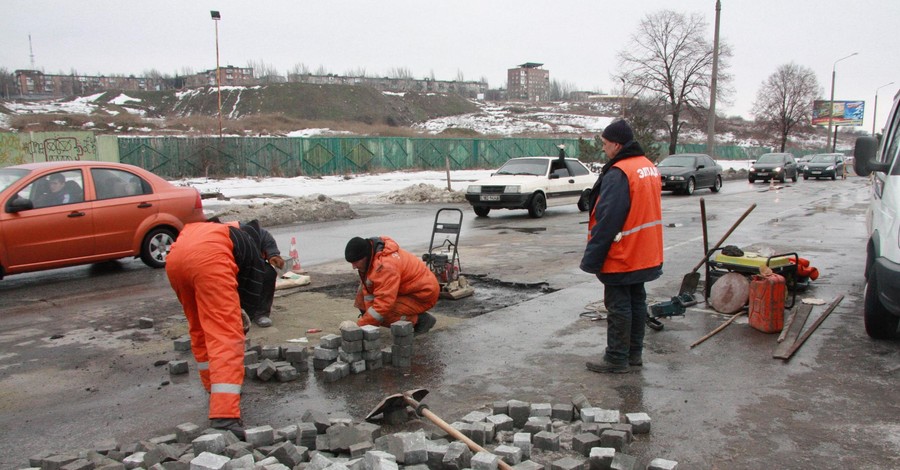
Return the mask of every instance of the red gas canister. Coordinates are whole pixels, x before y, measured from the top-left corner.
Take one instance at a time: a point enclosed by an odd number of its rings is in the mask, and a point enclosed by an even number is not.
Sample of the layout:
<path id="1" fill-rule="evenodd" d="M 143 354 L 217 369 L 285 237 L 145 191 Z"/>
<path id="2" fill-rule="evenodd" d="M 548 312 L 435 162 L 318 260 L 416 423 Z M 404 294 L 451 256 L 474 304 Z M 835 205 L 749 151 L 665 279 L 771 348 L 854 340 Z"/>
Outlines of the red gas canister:
<path id="1" fill-rule="evenodd" d="M 749 323 L 753 328 L 766 333 L 776 333 L 781 331 L 783 327 L 786 287 L 784 277 L 775 273 L 766 275 L 754 275 L 750 284 L 749 305 Z"/>

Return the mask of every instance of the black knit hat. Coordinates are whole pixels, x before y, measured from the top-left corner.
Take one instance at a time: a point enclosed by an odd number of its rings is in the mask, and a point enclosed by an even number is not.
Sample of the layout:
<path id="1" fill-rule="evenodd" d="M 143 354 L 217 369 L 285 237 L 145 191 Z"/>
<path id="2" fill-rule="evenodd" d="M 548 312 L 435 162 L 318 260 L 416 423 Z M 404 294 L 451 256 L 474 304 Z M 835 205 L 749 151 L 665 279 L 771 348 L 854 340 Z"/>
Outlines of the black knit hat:
<path id="1" fill-rule="evenodd" d="M 369 241 L 360 237 L 355 237 L 350 239 L 345 248 L 345 260 L 352 263 L 364 259 L 370 255 L 371 247 Z"/>
<path id="2" fill-rule="evenodd" d="M 621 119 L 609 124 L 603 131 L 602 136 L 605 140 L 623 145 L 634 140 L 634 136 L 633 131 L 629 125 L 625 120 Z"/>

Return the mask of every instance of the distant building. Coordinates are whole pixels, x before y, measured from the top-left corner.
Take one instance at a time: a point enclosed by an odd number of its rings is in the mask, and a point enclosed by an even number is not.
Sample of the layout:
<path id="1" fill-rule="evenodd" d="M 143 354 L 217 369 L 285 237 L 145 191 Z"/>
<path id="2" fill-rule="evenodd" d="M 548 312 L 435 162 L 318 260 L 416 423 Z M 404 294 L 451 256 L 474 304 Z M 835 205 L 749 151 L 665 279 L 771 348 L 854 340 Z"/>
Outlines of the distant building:
<path id="1" fill-rule="evenodd" d="M 161 78 L 113 76 L 92 76 L 73 74 L 48 74 L 35 70 L 17 70 L 14 72 L 16 85 L 19 96 L 26 97 L 58 97 L 90 94 L 110 90 L 139 91 L 152 91 L 170 88 L 170 84 Z"/>
<path id="2" fill-rule="evenodd" d="M 480 95 L 484 95 L 487 90 L 487 84 L 483 82 L 469 81 L 447 81 L 427 79 L 375 77 L 358 77 L 333 75 L 291 74 L 287 77 L 289 82 L 294 82 L 327 85 L 353 85 L 368 86 L 383 91 L 393 92 L 454 93 L 466 97 L 475 99 Z"/>
<path id="3" fill-rule="evenodd" d="M 530 62 L 519 65 L 517 68 L 508 69 L 507 92 L 507 99 L 511 100 L 538 101 L 549 101 L 550 97 L 550 87 L 549 70 L 542 69 L 543 64 Z"/>
<path id="4" fill-rule="evenodd" d="M 219 68 L 219 84 L 223 86 L 248 86 L 257 85 L 258 81 L 253 77 L 253 68 L 244 68 L 228 65 Z M 190 88 L 217 85 L 216 69 L 211 69 L 196 74 L 185 77 L 185 86 Z"/>

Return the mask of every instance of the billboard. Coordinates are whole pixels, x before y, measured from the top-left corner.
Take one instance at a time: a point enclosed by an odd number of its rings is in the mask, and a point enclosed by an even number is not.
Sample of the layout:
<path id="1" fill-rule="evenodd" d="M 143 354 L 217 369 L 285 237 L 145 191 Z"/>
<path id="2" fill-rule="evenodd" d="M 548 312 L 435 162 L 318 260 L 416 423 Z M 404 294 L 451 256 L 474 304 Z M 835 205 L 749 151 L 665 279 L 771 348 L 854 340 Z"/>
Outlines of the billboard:
<path id="1" fill-rule="evenodd" d="M 836 100 L 833 102 L 832 115 L 832 124 L 836 126 L 862 126 L 863 122 L 865 101 L 840 101 Z M 812 125 L 820 125 L 827 126 L 829 122 L 829 117 L 828 110 L 830 101 L 826 100 L 815 100 L 814 105 L 812 121 Z"/>

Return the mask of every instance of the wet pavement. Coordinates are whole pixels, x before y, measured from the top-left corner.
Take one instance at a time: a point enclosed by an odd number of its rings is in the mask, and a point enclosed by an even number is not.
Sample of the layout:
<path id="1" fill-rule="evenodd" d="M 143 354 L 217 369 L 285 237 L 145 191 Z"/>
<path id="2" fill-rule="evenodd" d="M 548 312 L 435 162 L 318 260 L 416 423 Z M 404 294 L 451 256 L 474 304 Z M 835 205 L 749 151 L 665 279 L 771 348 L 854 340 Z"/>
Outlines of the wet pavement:
<path id="1" fill-rule="evenodd" d="M 586 370 L 583 362 L 600 357 L 605 343 L 605 323 L 580 316 L 601 298 L 600 283 L 577 269 L 586 232 L 585 215 L 573 207 L 550 208 L 542 219 L 529 219 L 524 211 L 492 211 L 490 218 L 476 218 L 466 209 L 460 248 L 462 268 L 476 282 L 476 295 L 457 304 L 442 300 L 434 312 L 446 325 L 418 339 L 411 369 L 384 368 L 326 384 L 316 371 L 288 384 L 247 383 L 244 388 L 243 413 L 248 422 L 281 426 L 296 422 L 310 408 L 362 418 L 385 396 L 416 387 L 431 390 L 425 402 L 448 423 L 497 400 L 566 403 L 581 392 L 596 406 L 649 414 L 653 421 L 651 434 L 637 438 L 630 451 L 644 465 L 656 456 L 681 462 L 681 468 L 898 468 L 900 462 L 900 406 L 895 399 L 900 377 L 900 341 L 870 341 L 862 324 L 863 271 L 865 263 L 865 209 L 870 186 L 864 177 L 841 181 L 810 181 L 776 187 L 730 180 L 718 195 L 699 190 L 693 197 L 663 195 L 666 259 L 663 278 L 647 285 L 652 302 L 676 295 L 684 275 L 703 258 L 698 199 L 705 199 L 712 245 L 751 203 L 758 206 L 725 243 L 774 252 L 797 251 L 823 273 L 801 297 L 816 297 L 828 302 L 843 294 L 844 299 L 789 362 L 771 358 L 778 337 L 751 329 L 745 316 L 694 349 L 688 346 L 729 318 L 699 303 L 682 317 L 665 318 L 663 331 L 647 331 L 643 368 L 624 375 L 599 375 Z M 183 422 L 205 423 L 205 397 L 194 374 L 172 378 L 152 362 L 172 354 L 164 326 L 177 321 L 180 312 L 163 275 L 136 262 L 60 270 L 0 280 L 0 345 L 0 427 L 0 468 L 22 468 L 37 451 L 79 449 L 110 436 L 124 442 L 158 435 Z M 363 207 L 364 233 L 355 221 L 301 227 L 304 239 L 322 239 L 335 246 L 353 235 L 389 234 L 400 210 L 404 226 L 424 226 L 425 237 L 404 232 L 410 251 L 425 251 L 435 206 Z M 344 263 L 316 251 L 321 260 L 304 266 L 313 273 L 346 272 Z M 129 328 L 139 316 L 154 316 L 160 332 Z M 806 324 L 811 325 L 825 309 L 817 305 Z M 348 289 L 338 282 L 330 292 L 338 295 Z M 295 229 L 276 229 L 283 238 Z"/>

